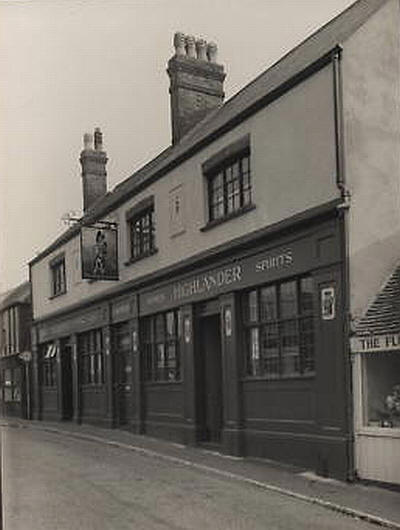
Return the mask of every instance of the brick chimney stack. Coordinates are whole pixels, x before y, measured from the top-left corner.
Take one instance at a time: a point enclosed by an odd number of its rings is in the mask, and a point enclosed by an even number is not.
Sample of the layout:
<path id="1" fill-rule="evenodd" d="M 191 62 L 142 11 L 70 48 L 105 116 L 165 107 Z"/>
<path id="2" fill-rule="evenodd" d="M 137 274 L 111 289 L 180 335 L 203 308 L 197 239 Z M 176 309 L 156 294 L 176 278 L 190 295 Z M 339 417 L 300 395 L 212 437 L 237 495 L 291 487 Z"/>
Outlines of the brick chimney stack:
<path id="1" fill-rule="evenodd" d="M 216 63 L 217 55 L 217 46 L 213 43 L 208 43 L 202 39 L 196 39 L 192 36 L 177 32 L 174 37 L 175 55 L 169 60 L 167 71 L 170 78 L 171 117 L 172 127 L 172 144 L 177 143 L 191 129 L 212 110 L 222 105 L 224 97 L 223 84 L 226 75 L 223 66 Z"/>
<path id="2" fill-rule="evenodd" d="M 99 128 L 96 128 L 94 132 L 94 146 L 93 143 L 93 135 L 89 133 L 85 133 L 83 138 L 84 148 L 80 156 L 80 162 L 82 166 L 83 200 L 83 208 L 85 214 L 91 207 L 91 206 L 107 193 L 106 168 L 107 158 L 106 154 L 103 150 L 102 134 Z"/>

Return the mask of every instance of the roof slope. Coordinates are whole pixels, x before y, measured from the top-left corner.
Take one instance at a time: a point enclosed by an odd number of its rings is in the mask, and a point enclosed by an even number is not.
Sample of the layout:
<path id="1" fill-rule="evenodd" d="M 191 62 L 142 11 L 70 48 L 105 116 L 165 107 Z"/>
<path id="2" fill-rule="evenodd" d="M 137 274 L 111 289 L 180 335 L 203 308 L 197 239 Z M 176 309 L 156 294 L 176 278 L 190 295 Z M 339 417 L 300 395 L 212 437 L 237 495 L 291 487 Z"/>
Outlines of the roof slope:
<path id="1" fill-rule="evenodd" d="M 356 326 L 356 335 L 360 336 L 364 335 L 375 334 L 375 335 L 384 334 L 396 333 L 400 332 L 400 264 L 388 280 L 369 307 L 365 315 L 361 319 Z"/>
<path id="2" fill-rule="evenodd" d="M 29 281 L 26 281 L 15 288 L 7 292 L 5 296 L 0 305 L 0 310 L 4 310 L 9 307 L 18 304 L 31 303 L 31 285 Z"/>
<path id="3" fill-rule="evenodd" d="M 179 143 L 166 149 L 155 158 L 117 186 L 101 200 L 97 202 L 84 218 L 82 222 L 90 222 L 105 215 L 119 204 L 140 190 L 154 179 L 161 176 L 219 136 L 235 126 L 254 112 L 273 95 L 276 91 L 346 40 L 360 27 L 381 7 L 389 0 L 358 0 L 348 8 L 321 28 L 292 50 L 227 101 L 221 108 L 209 115 L 183 137 Z M 79 232 L 80 224 L 70 228 L 51 245 L 32 260 L 31 264 L 36 262 Z"/>

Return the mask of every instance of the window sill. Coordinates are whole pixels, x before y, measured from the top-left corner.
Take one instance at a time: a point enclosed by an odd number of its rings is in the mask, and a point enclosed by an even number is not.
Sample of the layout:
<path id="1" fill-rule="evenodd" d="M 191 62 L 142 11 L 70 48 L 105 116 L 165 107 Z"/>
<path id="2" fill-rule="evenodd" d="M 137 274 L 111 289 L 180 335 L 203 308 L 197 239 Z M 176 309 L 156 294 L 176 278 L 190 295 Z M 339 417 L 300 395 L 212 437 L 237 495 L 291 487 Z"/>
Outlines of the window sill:
<path id="1" fill-rule="evenodd" d="M 255 209 L 256 207 L 255 203 L 251 203 L 223 217 L 210 221 L 204 226 L 200 230 L 201 232 L 205 232 L 217 226 L 240 216 Z"/>
<path id="2" fill-rule="evenodd" d="M 49 300 L 51 300 L 59 297 L 60 296 L 61 296 L 67 293 L 67 292 L 65 289 L 64 291 L 54 294 L 50 296 L 49 295 Z"/>
<path id="3" fill-rule="evenodd" d="M 152 250 L 134 258 L 130 258 L 128 261 L 124 262 L 124 265 L 127 266 L 131 265 L 135 263 L 153 255 L 157 253 L 158 251 L 158 249 L 156 248 L 152 249 Z"/>

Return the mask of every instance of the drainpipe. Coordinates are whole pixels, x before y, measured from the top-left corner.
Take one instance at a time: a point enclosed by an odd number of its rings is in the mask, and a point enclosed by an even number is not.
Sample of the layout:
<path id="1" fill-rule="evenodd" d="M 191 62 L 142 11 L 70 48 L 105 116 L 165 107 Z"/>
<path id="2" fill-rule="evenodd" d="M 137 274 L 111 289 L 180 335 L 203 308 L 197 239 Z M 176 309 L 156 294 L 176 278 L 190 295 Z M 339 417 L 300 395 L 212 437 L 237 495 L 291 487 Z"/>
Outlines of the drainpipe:
<path id="1" fill-rule="evenodd" d="M 342 48 L 338 45 L 333 52 L 332 61 L 333 66 L 334 100 L 335 137 L 336 151 L 336 183 L 342 202 L 337 206 L 338 214 L 340 220 L 341 242 L 342 277 L 343 293 L 342 301 L 343 321 L 343 350 L 345 366 L 346 410 L 346 423 L 348 440 L 347 445 L 347 480 L 353 481 L 356 476 L 354 461 L 354 451 L 355 447 L 354 439 L 353 399 L 352 376 L 352 363 L 350 345 L 351 322 L 350 305 L 350 281 L 349 258 L 349 214 L 351 195 L 346 185 L 345 164 L 344 131 L 342 77 L 341 64 Z"/>

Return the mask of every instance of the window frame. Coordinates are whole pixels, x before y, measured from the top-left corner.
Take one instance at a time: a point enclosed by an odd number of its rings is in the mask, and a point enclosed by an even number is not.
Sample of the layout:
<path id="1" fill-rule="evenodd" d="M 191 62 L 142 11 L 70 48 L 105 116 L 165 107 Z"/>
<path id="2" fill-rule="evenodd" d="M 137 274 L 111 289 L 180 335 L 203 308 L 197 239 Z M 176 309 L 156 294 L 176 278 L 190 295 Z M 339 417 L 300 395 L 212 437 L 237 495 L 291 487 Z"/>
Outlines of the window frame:
<path id="1" fill-rule="evenodd" d="M 51 289 L 51 294 L 50 298 L 54 298 L 61 295 L 65 294 L 67 292 L 66 269 L 66 265 L 65 254 L 63 253 L 50 261 L 49 265 L 50 269 Z M 59 276 L 59 271 L 61 273 Z"/>
<path id="2" fill-rule="evenodd" d="M 316 332 L 317 298 L 316 284 L 312 276 L 308 274 L 290 278 L 286 278 L 276 282 L 261 285 L 245 291 L 241 299 L 242 308 L 243 338 L 245 357 L 243 365 L 243 378 L 250 379 L 282 380 L 293 378 L 305 378 L 314 377 L 316 373 Z M 282 316 L 282 286 L 287 286 L 291 283 L 295 283 L 295 313 Z M 262 317 L 261 293 L 269 289 L 273 289 L 275 293 L 275 318 Z M 252 293 L 256 293 L 255 319 L 249 318 L 249 298 Z M 266 355 L 267 348 L 262 346 L 270 341 L 270 351 L 275 340 L 276 355 Z M 277 360 L 276 369 L 270 371 L 266 368 L 268 361 Z M 312 281 L 312 290 L 302 290 L 304 281 Z M 306 293 L 311 296 L 312 304 L 308 304 L 308 310 L 304 301 L 307 297 Z M 294 370 L 288 369 L 292 363 Z M 286 364 L 287 370 L 283 369 Z"/>
<path id="3" fill-rule="evenodd" d="M 216 166 L 206 174 L 207 182 L 207 191 L 208 225 L 214 225 L 234 217 L 243 213 L 254 206 L 252 198 L 250 150 L 247 146 L 247 148 L 225 160 Z M 217 214 L 219 207 L 222 207 L 222 214 Z M 216 186 L 217 179 L 221 180 L 220 186 Z"/>
<path id="4" fill-rule="evenodd" d="M 128 260 L 125 264 L 127 265 L 152 255 L 157 252 L 156 244 L 155 229 L 156 225 L 155 218 L 154 196 L 150 196 L 141 201 L 127 212 L 126 216 L 128 239 L 128 251 L 129 255 Z M 139 228 L 137 241 L 135 241 L 136 228 Z"/>
<path id="5" fill-rule="evenodd" d="M 182 318 L 180 309 L 171 309 L 171 310 L 144 317 L 141 323 L 141 339 L 143 355 L 144 373 L 144 378 L 147 383 L 179 383 L 183 381 L 182 366 L 181 347 L 182 325 Z M 173 315 L 173 332 L 169 332 L 168 316 Z M 169 353 L 174 352 L 173 356 Z"/>
<path id="6" fill-rule="evenodd" d="M 59 353 L 57 345 L 51 342 L 43 345 L 41 349 L 40 364 L 40 384 L 42 388 L 49 389 L 53 389 L 57 388 L 57 356 Z"/>
<path id="7" fill-rule="evenodd" d="M 77 344 L 79 371 L 79 384 L 83 387 L 92 387 L 105 385 L 105 363 L 104 346 L 103 333 L 101 328 L 97 328 L 92 330 L 86 331 L 78 334 L 77 340 Z"/>

